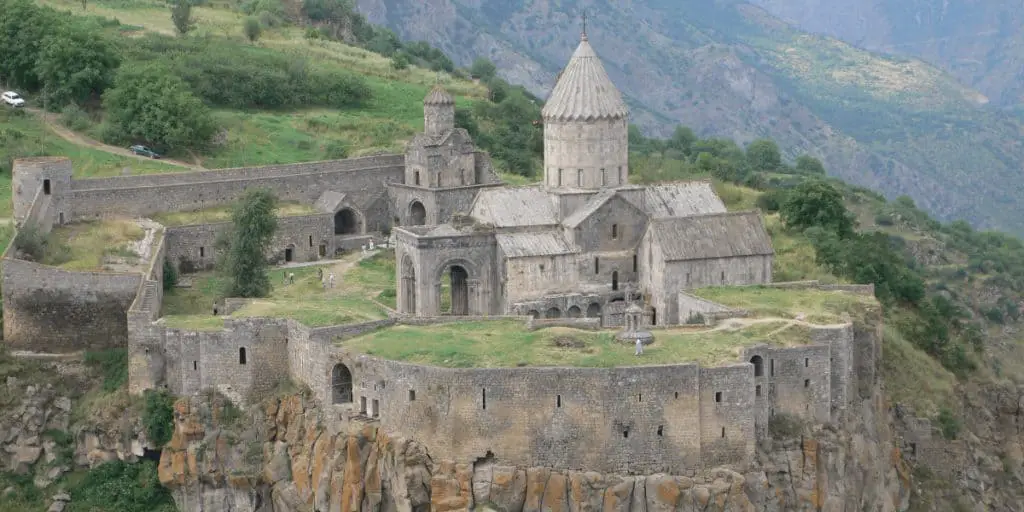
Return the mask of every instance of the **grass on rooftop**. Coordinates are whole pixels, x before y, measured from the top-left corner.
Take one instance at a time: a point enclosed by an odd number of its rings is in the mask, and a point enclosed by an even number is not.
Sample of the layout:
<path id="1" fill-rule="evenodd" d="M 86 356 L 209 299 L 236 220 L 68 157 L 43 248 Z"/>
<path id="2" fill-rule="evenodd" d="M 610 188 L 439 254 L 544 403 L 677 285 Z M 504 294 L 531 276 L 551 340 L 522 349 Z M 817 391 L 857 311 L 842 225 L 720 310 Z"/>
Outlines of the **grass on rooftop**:
<path id="1" fill-rule="evenodd" d="M 232 205 L 217 207 L 185 212 L 164 212 L 151 215 L 151 219 L 166 226 L 178 226 L 226 222 L 231 221 Z M 279 202 L 277 206 L 277 216 L 286 217 L 307 215 L 318 213 L 316 209 L 309 205 L 295 202 Z"/>
<path id="2" fill-rule="evenodd" d="M 84 271 L 100 271 L 105 269 L 112 258 L 123 264 L 136 265 L 143 263 L 139 255 L 128 247 L 129 243 L 141 240 L 145 235 L 145 230 L 133 221 L 122 219 L 109 219 L 109 220 L 71 224 L 54 228 L 48 236 L 48 242 L 42 263 L 69 270 Z"/>
<path id="3" fill-rule="evenodd" d="M 530 366 L 607 367 L 698 362 L 703 365 L 717 365 L 730 362 L 739 362 L 741 348 L 761 343 L 783 346 L 803 345 L 810 341 L 808 328 L 795 325 L 782 329 L 787 324 L 781 321 L 752 325 L 736 330 L 709 330 L 705 328 L 680 328 L 655 331 L 655 343 L 645 348 L 643 357 L 635 357 L 633 344 L 616 342 L 612 331 L 588 331 L 559 327 L 528 331 L 520 320 L 502 320 L 482 322 L 463 322 L 424 326 L 396 326 L 376 331 L 341 342 L 342 346 L 353 351 L 395 360 L 445 367 L 505 367 Z"/>
<path id="4" fill-rule="evenodd" d="M 269 297 L 257 299 L 232 314 L 231 317 L 257 317 L 290 318 L 312 327 L 364 322 L 386 318 L 386 313 L 371 300 L 394 288 L 394 255 L 390 252 L 382 252 L 371 258 L 354 263 L 355 254 L 342 260 L 314 266 L 272 269 L 269 273 L 273 289 Z M 223 319 L 212 315 L 213 304 L 223 296 L 224 284 L 223 278 L 214 273 L 207 272 L 184 276 L 192 280 L 191 288 L 176 288 L 165 293 L 161 314 L 169 327 L 196 329 L 217 329 L 223 327 Z M 317 276 L 317 269 L 323 269 L 326 276 L 333 270 L 336 274 L 335 289 L 324 290 Z M 295 273 L 295 283 L 284 284 L 284 277 L 290 273 Z M 338 275 L 338 266 L 353 263 L 343 275 Z"/>
<path id="5" fill-rule="evenodd" d="M 853 318 L 867 308 L 877 307 L 877 302 L 873 296 L 837 291 L 829 291 L 814 289 L 786 289 L 756 286 L 745 287 L 713 287 L 694 290 L 693 295 L 730 307 L 747 310 L 756 317 L 776 317 L 790 319 L 801 313 L 805 314 L 807 322 L 821 324 L 833 324 L 842 322 L 842 313 L 847 313 Z"/>

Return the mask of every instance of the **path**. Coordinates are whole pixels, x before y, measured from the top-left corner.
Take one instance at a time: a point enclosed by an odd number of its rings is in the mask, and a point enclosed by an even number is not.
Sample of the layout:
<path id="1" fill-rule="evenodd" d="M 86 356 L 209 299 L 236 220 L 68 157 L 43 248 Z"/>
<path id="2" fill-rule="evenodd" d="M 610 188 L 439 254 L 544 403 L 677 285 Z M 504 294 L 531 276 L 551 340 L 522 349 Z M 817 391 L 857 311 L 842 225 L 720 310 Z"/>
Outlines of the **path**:
<path id="1" fill-rule="evenodd" d="M 65 140 L 76 145 L 95 149 L 120 156 L 135 158 L 141 160 L 151 160 L 147 157 L 134 154 L 126 148 L 120 148 L 102 143 L 70 130 L 59 123 L 56 114 L 45 112 L 41 109 L 25 106 L 25 110 L 35 115 L 52 131 Z M 158 161 L 171 165 L 186 168 L 192 170 L 207 170 L 197 164 L 190 164 L 182 161 L 162 158 Z"/>

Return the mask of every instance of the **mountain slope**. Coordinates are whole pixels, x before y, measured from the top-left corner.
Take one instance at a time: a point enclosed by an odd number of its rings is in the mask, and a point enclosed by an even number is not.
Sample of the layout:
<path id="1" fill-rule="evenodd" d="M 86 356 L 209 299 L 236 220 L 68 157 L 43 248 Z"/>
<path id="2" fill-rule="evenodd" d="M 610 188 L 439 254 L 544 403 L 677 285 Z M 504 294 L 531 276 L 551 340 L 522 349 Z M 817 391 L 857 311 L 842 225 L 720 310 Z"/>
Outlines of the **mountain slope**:
<path id="1" fill-rule="evenodd" d="M 751 4 L 705 0 L 637 0 L 629 2 L 528 0 L 520 3 L 453 0 L 359 0 L 359 8 L 371 21 L 389 26 L 406 39 L 424 39 L 446 51 L 458 64 L 468 64 L 477 55 L 492 59 L 508 81 L 525 85 L 543 98 L 550 91 L 556 75 L 579 40 L 579 13 L 587 8 L 590 40 L 632 108 L 633 120 L 650 134 L 665 135 L 678 123 L 692 127 L 699 135 L 729 137 L 744 143 L 761 136 L 772 136 L 791 158 L 806 151 L 823 159 L 832 172 L 850 182 L 884 191 L 891 198 L 905 193 L 942 220 L 966 219 L 978 226 L 1021 232 L 1016 220 L 1024 213 L 1024 194 L 1006 185 L 1016 178 L 1024 150 L 1016 141 L 1021 131 L 1020 122 L 1009 114 L 981 109 L 986 98 L 938 69 L 918 61 L 889 59 L 827 38 L 801 33 Z"/>

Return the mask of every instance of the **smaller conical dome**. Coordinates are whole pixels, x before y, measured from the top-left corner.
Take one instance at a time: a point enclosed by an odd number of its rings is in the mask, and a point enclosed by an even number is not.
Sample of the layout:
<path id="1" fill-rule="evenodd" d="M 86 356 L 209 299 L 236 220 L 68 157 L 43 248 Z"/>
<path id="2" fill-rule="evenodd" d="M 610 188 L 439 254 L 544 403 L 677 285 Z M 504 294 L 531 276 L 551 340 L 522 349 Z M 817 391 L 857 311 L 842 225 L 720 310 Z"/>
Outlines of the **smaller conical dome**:
<path id="1" fill-rule="evenodd" d="M 455 103 L 454 99 L 441 85 L 435 85 L 424 99 L 424 105 L 454 105 Z"/>

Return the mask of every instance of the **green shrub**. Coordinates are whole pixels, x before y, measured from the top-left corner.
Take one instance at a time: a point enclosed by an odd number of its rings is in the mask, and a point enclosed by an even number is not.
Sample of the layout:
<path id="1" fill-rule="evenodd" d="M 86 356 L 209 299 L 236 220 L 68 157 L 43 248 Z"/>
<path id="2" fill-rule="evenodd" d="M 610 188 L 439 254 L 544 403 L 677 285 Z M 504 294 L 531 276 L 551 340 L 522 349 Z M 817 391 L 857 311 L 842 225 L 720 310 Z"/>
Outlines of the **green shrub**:
<path id="1" fill-rule="evenodd" d="M 34 225 L 28 224 L 21 227 L 16 235 L 14 243 L 16 249 L 22 253 L 22 257 L 30 261 L 38 262 L 42 262 L 46 254 L 46 250 L 49 243 L 47 236 L 43 233 Z"/>
<path id="2" fill-rule="evenodd" d="M 96 467 L 89 471 L 78 485 L 70 490 L 74 500 L 70 507 L 74 510 L 104 510 L 128 512 L 174 512 L 176 508 L 169 489 L 162 486 L 159 481 L 156 462 L 146 460 L 135 464 L 130 464 L 120 461 L 107 462 Z"/>
<path id="3" fill-rule="evenodd" d="M 178 278 L 179 278 L 177 270 L 166 258 L 163 265 L 163 283 L 162 281 L 163 290 L 167 291 L 173 289 L 178 282 Z"/>
<path id="4" fill-rule="evenodd" d="M 957 437 L 961 428 L 960 422 L 949 408 L 942 407 L 939 411 L 935 421 L 945 439 L 951 440 L 955 440 Z"/>
<path id="5" fill-rule="evenodd" d="M 260 20 L 253 16 L 248 16 L 243 21 L 243 33 L 248 40 L 252 43 L 258 40 L 262 32 L 262 26 Z"/>
<path id="6" fill-rule="evenodd" d="M 410 64 L 408 56 L 402 52 L 396 52 L 392 57 L 391 61 L 391 65 L 394 69 L 399 70 L 403 70 L 409 67 Z"/>
<path id="7" fill-rule="evenodd" d="M 90 127 L 91 123 L 88 114 L 75 104 L 69 104 L 62 109 L 60 120 L 63 125 L 72 130 L 77 131 L 84 131 Z"/>
<path id="8" fill-rule="evenodd" d="M 128 358 L 126 349 L 109 349 L 100 351 L 86 351 L 84 355 L 86 364 L 91 367 L 100 371 L 103 378 L 103 390 L 106 392 L 112 392 L 121 388 L 127 383 L 128 377 Z"/>
<path id="9" fill-rule="evenodd" d="M 173 411 L 174 397 L 164 390 L 147 390 L 144 397 L 145 403 L 142 418 L 147 438 L 153 446 L 161 447 L 167 444 L 172 437 L 174 426 L 173 422 L 174 418 Z"/>
<path id="10" fill-rule="evenodd" d="M 325 157 L 330 160 L 339 159 L 343 159 L 348 157 L 348 146 L 345 142 L 339 141 L 330 141 L 325 148 Z"/>

